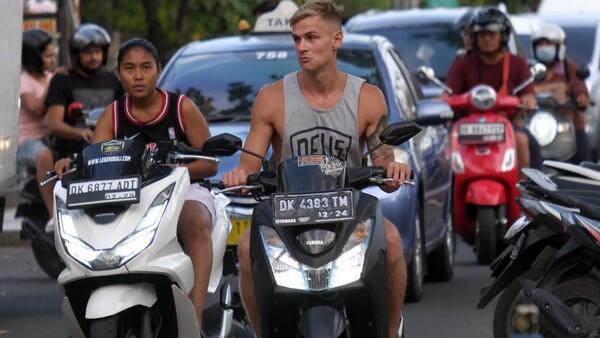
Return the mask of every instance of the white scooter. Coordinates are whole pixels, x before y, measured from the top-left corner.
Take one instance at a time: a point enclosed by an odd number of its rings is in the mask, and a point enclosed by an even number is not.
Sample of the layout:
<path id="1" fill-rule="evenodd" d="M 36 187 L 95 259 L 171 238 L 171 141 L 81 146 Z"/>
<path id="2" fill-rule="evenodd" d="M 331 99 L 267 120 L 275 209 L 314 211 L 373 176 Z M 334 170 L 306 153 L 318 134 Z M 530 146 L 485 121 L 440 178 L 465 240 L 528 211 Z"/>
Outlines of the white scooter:
<path id="1" fill-rule="evenodd" d="M 191 260 L 183 251 L 177 236 L 177 222 L 190 182 L 188 169 L 174 165 L 183 161 L 199 159 L 218 161 L 214 156 L 230 156 L 237 150 L 218 148 L 224 139 L 234 139 L 239 148 L 241 140 L 225 133 L 207 140 L 202 150 L 195 150 L 180 144 L 165 152 L 160 148 L 146 145 L 130 140 L 114 140 L 86 147 L 71 170 L 54 188 L 55 216 L 56 221 L 55 242 L 58 253 L 67 265 L 57 280 L 64 290 L 63 312 L 71 338 L 88 337 L 96 338 L 129 337 L 145 338 L 156 337 L 201 337 L 193 306 L 187 295 L 193 287 L 194 277 Z M 202 328 L 208 337 L 243 337 L 247 334 L 242 325 L 233 320 L 232 287 L 222 276 L 226 240 L 231 227 L 225 211 L 228 201 L 223 195 L 216 195 L 217 216 L 213 222 L 212 235 L 213 259 Z"/>

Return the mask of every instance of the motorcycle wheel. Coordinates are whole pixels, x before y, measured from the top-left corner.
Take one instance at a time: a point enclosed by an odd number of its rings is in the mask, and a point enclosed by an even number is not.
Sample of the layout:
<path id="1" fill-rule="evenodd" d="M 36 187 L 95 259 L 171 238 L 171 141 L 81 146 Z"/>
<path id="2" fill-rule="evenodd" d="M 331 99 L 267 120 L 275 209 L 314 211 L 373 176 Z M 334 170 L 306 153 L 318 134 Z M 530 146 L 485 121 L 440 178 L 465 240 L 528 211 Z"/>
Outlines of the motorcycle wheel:
<path id="1" fill-rule="evenodd" d="M 495 207 L 478 207 L 477 211 L 476 228 L 476 246 L 477 260 L 479 264 L 490 264 L 494 259 L 496 255 L 497 237 Z"/>
<path id="2" fill-rule="evenodd" d="M 108 317 L 96 319 L 90 321 L 90 338 L 154 338 L 158 336 L 158 331 L 160 327 L 160 321 L 156 316 L 152 319 L 152 310 L 147 308 L 140 307 L 136 307 Z"/>
<path id="3" fill-rule="evenodd" d="M 413 255 L 407 270 L 407 283 L 405 300 L 408 302 L 417 302 L 422 298 L 424 290 L 424 275 L 425 259 L 426 259 L 422 236 L 421 208 L 418 205 L 415 220 L 415 229 L 413 251 Z"/>
<path id="4" fill-rule="evenodd" d="M 40 267 L 47 275 L 53 279 L 56 279 L 66 266 L 57 252 L 54 246 L 40 240 L 32 240 L 31 244 L 34 257 L 36 261 Z"/>
<path id="5" fill-rule="evenodd" d="M 552 294 L 568 306 L 572 310 L 592 323 L 598 323 L 600 320 L 600 280 L 589 277 L 580 277 L 582 278 L 571 279 L 559 284 L 552 290 Z M 540 321 L 541 327 L 541 332 L 545 338 L 558 338 L 543 329 L 547 325 L 553 325 L 542 316 Z M 582 337 L 600 337 L 600 329 L 597 329 Z"/>
<path id="6" fill-rule="evenodd" d="M 494 338 L 508 338 L 512 330 L 512 320 L 515 313 L 516 306 L 522 303 L 522 300 L 526 297 L 522 290 L 520 282 L 521 279 L 527 279 L 537 281 L 542 276 L 542 272 L 528 271 L 513 281 L 511 283 L 502 294 L 497 304 L 494 312 L 493 327 Z"/>

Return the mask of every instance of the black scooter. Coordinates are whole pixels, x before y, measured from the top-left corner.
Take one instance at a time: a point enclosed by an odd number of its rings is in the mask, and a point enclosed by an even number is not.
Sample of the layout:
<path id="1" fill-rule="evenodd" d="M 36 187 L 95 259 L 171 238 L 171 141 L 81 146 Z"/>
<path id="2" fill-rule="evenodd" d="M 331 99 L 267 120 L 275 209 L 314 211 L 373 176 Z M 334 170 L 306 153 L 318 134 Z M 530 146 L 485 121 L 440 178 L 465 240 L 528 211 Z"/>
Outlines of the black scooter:
<path id="1" fill-rule="evenodd" d="M 361 193 L 359 189 L 372 185 L 381 185 L 388 181 L 382 168 L 373 167 L 347 168 L 343 161 L 329 155 L 312 155 L 293 158 L 282 163 L 277 172 L 265 171 L 249 177 L 247 189 L 259 189 L 264 193 L 272 193 L 269 200 L 264 201 L 253 208 L 250 253 L 252 264 L 255 291 L 263 338 L 282 337 L 326 338 L 345 337 L 388 337 L 388 291 L 386 256 L 386 244 L 382 211 L 377 198 Z M 388 125 L 380 137 L 383 144 L 400 145 L 416 135 L 421 130 L 413 122 Z"/>

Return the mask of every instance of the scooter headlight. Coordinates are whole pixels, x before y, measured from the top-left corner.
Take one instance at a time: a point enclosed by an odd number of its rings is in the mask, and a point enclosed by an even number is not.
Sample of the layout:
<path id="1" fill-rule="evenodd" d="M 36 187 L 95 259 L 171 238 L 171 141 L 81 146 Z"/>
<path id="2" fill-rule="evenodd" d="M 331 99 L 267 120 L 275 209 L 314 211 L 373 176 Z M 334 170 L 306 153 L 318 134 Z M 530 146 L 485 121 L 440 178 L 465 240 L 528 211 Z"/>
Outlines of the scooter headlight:
<path id="1" fill-rule="evenodd" d="M 558 123 L 555 117 L 551 114 L 547 112 L 539 111 L 532 117 L 530 121 L 528 126 L 531 133 L 537 140 L 539 144 L 543 147 L 548 145 L 552 143 L 555 139 L 557 135 L 558 131 Z"/>
<path id="2" fill-rule="evenodd" d="M 471 102 L 474 107 L 480 110 L 484 110 L 491 109 L 495 105 L 497 96 L 496 91 L 491 87 L 487 85 L 479 85 L 474 87 L 471 91 Z"/>
<path id="3" fill-rule="evenodd" d="M 93 270 L 102 270 L 115 269 L 125 264 L 144 250 L 151 244 L 153 240 L 169 200 L 174 189 L 175 184 L 173 183 L 161 192 L 154 200 L 137 226 L 135 231 L 118 243 L 111 249 L 96 249 L 78 237 L 73 217 L 83 212 L 79 210 L 71 210 L 67 209 L 65 203 L 59 199 L 56 199 L 56 209 L 58 222 L 59 232 L 63 245 L 67 254 L 86 267 Z"/>
<path id="4" fill-rule="evenodd" d="M 372 231 L 374 220 L 371 218 L 357 223 L 354 230 L 343 249 L 341 254 L 336 260 L 318 268 L 310 267 L 300 263 L 292 257 L 279 236 L 273 228 L 261 225 L 259 229 L 264 248 L 269 261 L 276 285 L 298 290 L 315 291 L 347 285 L 360 279 L 363 269 L 365 257 Z"/>

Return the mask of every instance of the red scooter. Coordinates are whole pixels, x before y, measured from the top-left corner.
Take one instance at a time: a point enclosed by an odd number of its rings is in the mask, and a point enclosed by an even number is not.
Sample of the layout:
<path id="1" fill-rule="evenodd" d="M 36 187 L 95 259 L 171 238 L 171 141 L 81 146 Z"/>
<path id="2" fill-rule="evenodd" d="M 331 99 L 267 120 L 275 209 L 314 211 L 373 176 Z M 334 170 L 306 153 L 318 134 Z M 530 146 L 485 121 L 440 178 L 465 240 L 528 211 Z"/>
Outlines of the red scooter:
<path id="1" fill-rule="evenodd" d="M 455 231 L 469 243 L 474 244 L 479 264 L 491 263 L 499 252 L 501 241 L 507 227 L 520 217 L 520 209 L 516 201 L 519 193 L 516 187 L 519 176 L 519 168 L 517 160 L 515 135 L 510 119 L 519 111 L 520 103 L 518 97 L 510 95 L 499 95 L 492 87 L 485 85 L 478 85 L 465 94 L 453 95 L 450 89 L 433 76 L 431 69 L 423 68 L 418 74 L 432 81 L 444 88 L 451 95 L 446 100 L 455 113 L 464 113 L 453 123 L 451 137 L 451 161 L 454 174 L 453 183 L 453 216 Z M 515 89 L 516 93 L 534 80 L 533 76 Z M 535 69 L 531 72 L 544 71 Z"/>

